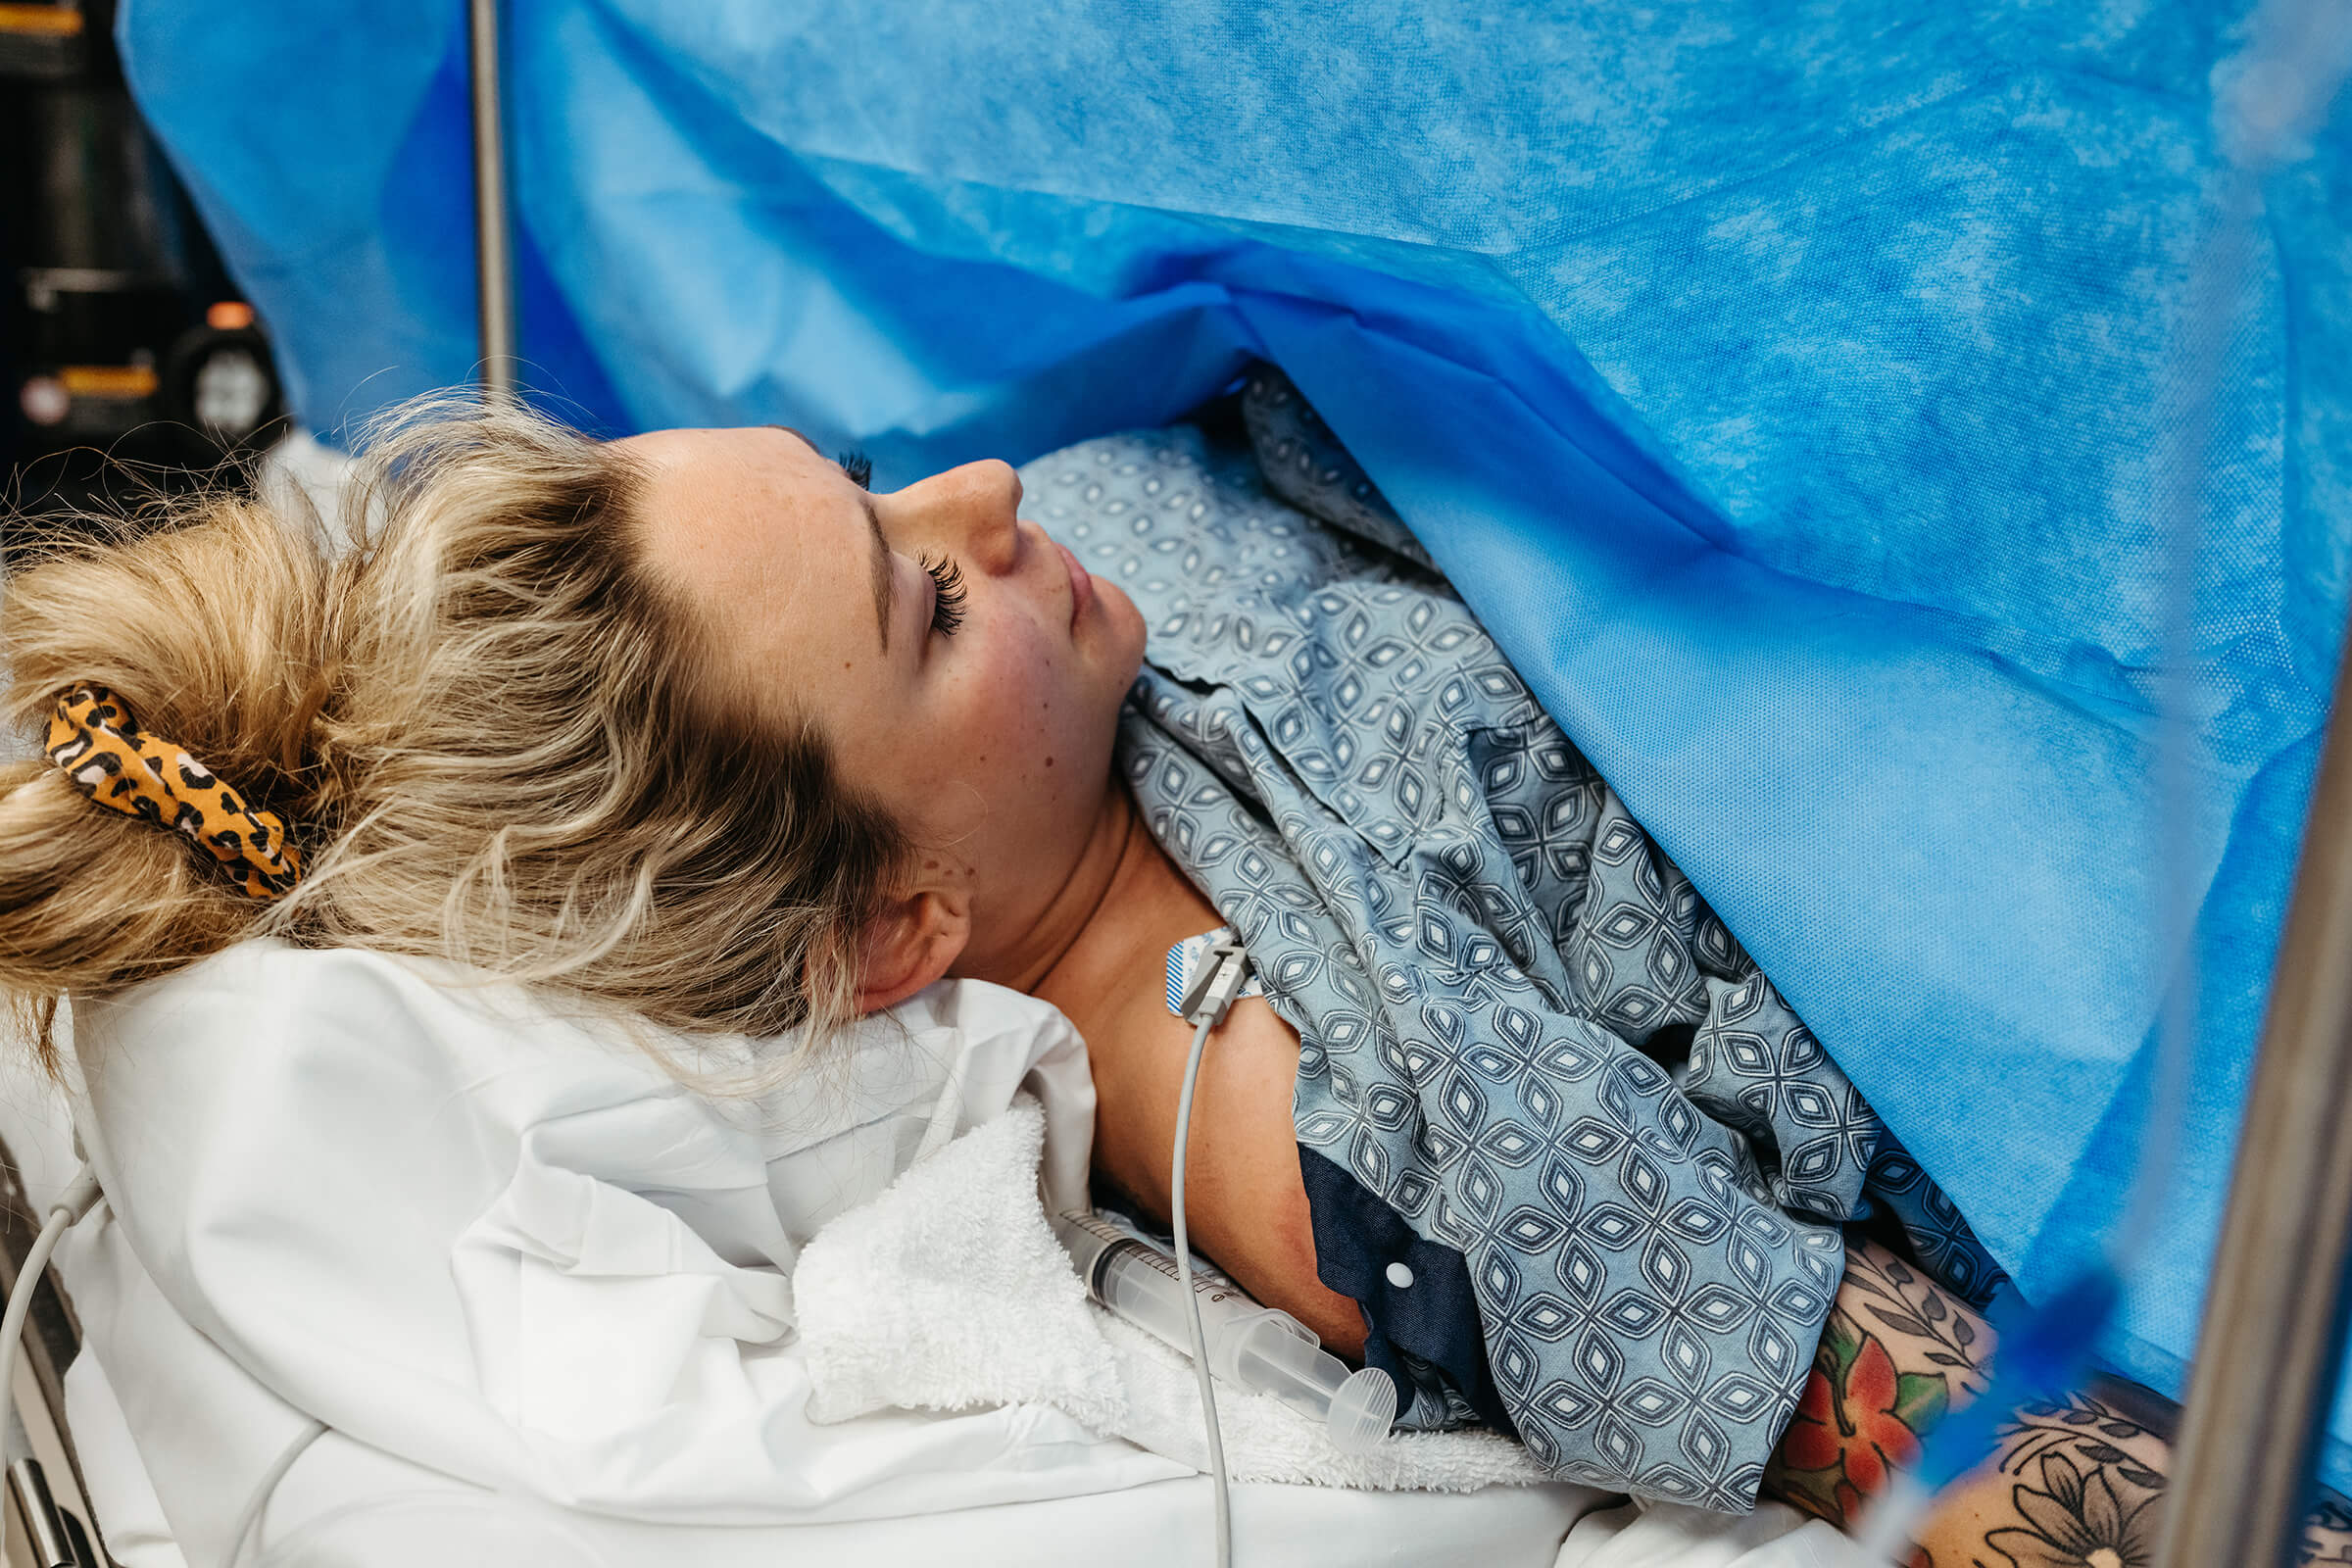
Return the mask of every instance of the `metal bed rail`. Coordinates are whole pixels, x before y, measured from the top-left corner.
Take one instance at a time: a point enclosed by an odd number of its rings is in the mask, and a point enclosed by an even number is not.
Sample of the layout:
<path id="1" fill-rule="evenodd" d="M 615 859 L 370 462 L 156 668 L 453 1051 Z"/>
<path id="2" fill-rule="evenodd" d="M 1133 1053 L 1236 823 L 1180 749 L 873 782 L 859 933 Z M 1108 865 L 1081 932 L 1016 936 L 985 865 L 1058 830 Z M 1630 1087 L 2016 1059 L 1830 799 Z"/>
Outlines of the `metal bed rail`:
<path id="1" fill-rule="evenodd" d="M 51 1273 L 37 1285 L 25 1328 L 16 1388 L 0 1392 L 1 1419 L 20 1418 L 31 1443 L 5 1471 L 5 1568 L 106 1568 L 115 1561 L 104 1548 L 102 1523 L 89 1503 L 78 1453 L 66 1419 L 63 1376 L 80 1348 L 80 1327 L 69 1298 Z M 13 1152 L 0 1140 L 0 1297 L 12 1289 L 41 1225 Z"/>

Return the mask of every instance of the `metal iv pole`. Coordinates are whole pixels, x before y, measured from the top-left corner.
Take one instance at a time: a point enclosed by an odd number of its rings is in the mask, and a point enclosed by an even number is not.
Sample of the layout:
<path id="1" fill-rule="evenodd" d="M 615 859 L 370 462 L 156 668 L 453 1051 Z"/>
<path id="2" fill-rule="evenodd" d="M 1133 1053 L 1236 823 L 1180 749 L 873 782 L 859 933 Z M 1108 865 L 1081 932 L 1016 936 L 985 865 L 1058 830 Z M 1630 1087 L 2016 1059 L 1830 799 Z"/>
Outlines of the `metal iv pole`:
<path id="1" fill-rule="evenodd" d="M 2342 660 L 2211 1278 L 2169 1496 L 2169 1517 L 2157 1568 L 2278 1565 L 2297 1540 L 2319 1436 L 2334 1394 L 2345 1327 L 2343 1289 L 2352 1251 L 2352 657 Z"/>
<path id="2" fill-rule="evenodd" d="M 497 401 L 513 397 L 514 388 L 516 341 L 500 75 L 498 0 L 469 0 L 471 104 L 480 372 L 486 400 Z"/>

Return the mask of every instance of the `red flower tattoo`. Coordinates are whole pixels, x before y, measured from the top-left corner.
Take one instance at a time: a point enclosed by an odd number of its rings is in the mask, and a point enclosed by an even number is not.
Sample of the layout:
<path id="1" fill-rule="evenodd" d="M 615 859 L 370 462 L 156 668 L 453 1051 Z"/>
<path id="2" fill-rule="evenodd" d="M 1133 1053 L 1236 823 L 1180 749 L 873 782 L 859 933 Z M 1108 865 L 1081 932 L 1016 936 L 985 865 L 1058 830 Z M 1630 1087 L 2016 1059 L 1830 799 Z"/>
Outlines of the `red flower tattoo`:
<path id="1" fill-rule="evenodd" d="M 1858 1334 L 1850 1357 L 1835 1353 L 1847 1347 L 1824 1345 L 1828 1353 L 1817 1359 L 1784 1444 L 1785 1461 L 1791 1470 L 1820 1471 L 1842 1465 L 1844 1477 L 1865 1497 L 1884 1489 L 1889 1469 L 1914 1462 L 1920 1451 L 1920 1436 L 1942 1415 L 1949 1399 L 1942 1378 L 1899 1373 L 1876 1336 Z M 1837 1386 L 1825 1371 L 1823 1362 L 1843 1366 Z"/>
<path id="2" fill-rule="evenodd" d="M 1793 1470 L 1823 1470 L 1837 1464 L 1842 1449 L 1831 1387 L 1818 1361 L 1809 1371 L 1806 1386 L 1784 1441 L 1783 1454 L 1786 1464 Z"/>

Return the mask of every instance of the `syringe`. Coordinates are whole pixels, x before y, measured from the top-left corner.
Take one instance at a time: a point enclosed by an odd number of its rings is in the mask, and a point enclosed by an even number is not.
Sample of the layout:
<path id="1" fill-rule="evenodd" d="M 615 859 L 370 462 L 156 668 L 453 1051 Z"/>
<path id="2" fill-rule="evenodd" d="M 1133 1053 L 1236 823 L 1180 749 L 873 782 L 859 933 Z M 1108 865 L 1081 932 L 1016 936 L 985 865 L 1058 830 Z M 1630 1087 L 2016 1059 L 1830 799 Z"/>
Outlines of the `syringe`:
<path id="1" fill-rule="evenodd" d="M 1270 1395 L 1324 1424 L 1334 1444 L 1345 1451 L 1366 1452 L 1386 1438 L 1397 1409 L 1397 1390 L 1388 1374 L 1374 1367 L 1350 1372 L 1341 1360 L 1320 1349 L 1318 1336 L 1285 1312 L 1262 1306 L 1220 1276 L 1197 1270 L 1194 1282 L 1212 1374 L 1242 1389 Z M 1096 1300 L 1189 1356 L 1190 1340 L 1176 1265 L 1171 1254 L 1088 1210 L 1055 1215 L 1054 1226 Z"/>

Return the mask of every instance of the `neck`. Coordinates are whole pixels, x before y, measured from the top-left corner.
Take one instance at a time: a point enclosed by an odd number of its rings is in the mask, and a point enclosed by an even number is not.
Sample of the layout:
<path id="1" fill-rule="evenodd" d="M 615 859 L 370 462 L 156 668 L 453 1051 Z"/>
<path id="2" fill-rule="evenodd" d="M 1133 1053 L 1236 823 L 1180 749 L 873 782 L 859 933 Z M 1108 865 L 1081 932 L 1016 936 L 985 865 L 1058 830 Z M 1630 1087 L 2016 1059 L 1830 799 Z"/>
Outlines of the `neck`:
<path id="1" fill-rule="evenodd" d="M 1097 1048 L 1120 1034 L 1121 1022 L 1138 1008 L 1154 1016 L 1159 1013 L 1163 957 L 1170 944 L 1216 925 L 1216 911 L 1166 856 L 1149 832 L 1121 789 L 1120 796 L 1128 827 L 1123 848 L 1095 906 L 1094 916 L 1083 923 L 1073 939 L 1028 991 L 1059 1008 Z"/>
<path id="2" fill-rule="evenodd" d="M 1152 849 L 1126 792 L 1114 777 L 1107 781 L 1105 794 L 1074 869 L 1045 908 L 1013 945 L 956 972 L 1031 994 L 1039 994 L 1086 942 L 1105 907 L 1117 907 L 1120 885 L 1135 879 L 1138 851 Z"/>
<path id="3" fill-rule="evenodd" d="M 1011 987 L 1055 1004 L 1089 1039 L 1116 1024 L 1132 1006 L 1158 1011 L 1162 960 L 1170 943 L 1211 928 L 1219 921 L 1215 909 L 1165 855 L 1144 825 L 1123 785 L 1113 779 L 1076 868 L 1044 912 L 1011 949 L 955 972 Z M 1139 973 L 1150 982 L 1138 988 Z"/>
<path id="4" fill-rule="evenodd" d="M 1158 1008 L 1160 964 L 1168 944 L 1216 924 L 1215 912 L 1168 859 L 1143 824 L 1124 787 L 1114 781 L 1103 812 L 1079 867 L 1044 919 L 1036 923 L 1016 961 L 968 971 L 1053 1003 L 1090 1039 L 1115 1034 L 1119 1020 L 1135 1005 Z M 1138 989 L 1139 973 L 1150 982 Z"/>

